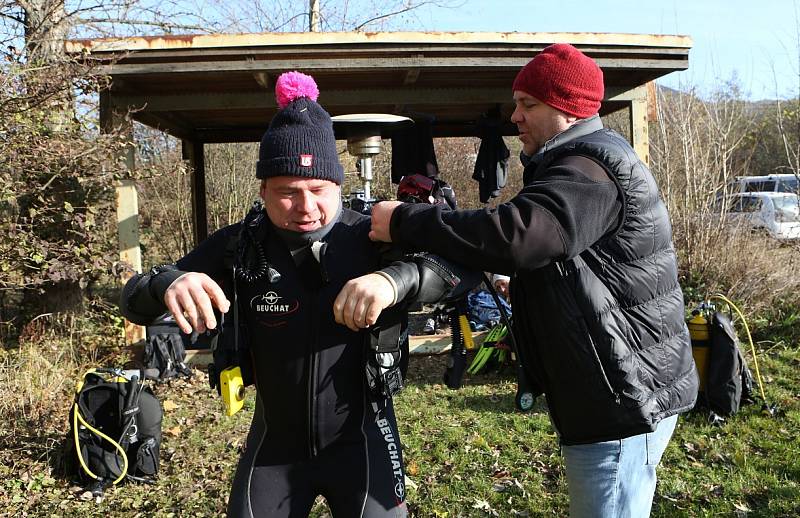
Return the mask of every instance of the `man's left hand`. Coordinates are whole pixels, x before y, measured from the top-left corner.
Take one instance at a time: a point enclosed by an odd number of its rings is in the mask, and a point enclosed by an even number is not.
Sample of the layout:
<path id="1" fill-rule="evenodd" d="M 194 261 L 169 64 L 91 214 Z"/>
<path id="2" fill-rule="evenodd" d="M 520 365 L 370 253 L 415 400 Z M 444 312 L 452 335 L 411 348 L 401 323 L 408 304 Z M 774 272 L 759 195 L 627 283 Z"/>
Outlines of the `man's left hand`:
<path id="1" fill-rule="evenodd" d="M 395 208 L 402 204 L 402 202 L 394 201 L 380 202 L 374 205 L 371 210 L 371 219 L 372 223 L 371 230 L 369 234 L 369 238 L 374 241 L 392 242 L 390 231 L 390 224 L 392 215 Z"/>
<path id="2" fill-rule="evenodd" d="M 376 323 L 381 311 L 391 305 L 395 299 L 394 289 L 389 280 L 379 274 L 372 273 L 351 280 L 346 283 L 335 300 L 333 306 L 335 321 L 346 326 L 354 331 L 371 326 Z"/>

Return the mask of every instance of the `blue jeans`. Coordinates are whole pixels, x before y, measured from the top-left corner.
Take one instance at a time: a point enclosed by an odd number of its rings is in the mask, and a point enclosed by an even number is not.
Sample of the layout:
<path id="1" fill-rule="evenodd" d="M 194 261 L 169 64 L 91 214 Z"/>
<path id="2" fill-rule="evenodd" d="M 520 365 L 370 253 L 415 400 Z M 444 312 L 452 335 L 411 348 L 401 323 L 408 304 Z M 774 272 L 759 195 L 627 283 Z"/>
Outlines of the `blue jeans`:
<path id="1" fill-rule="evenodd" d="M 623 439 L 580 445 L 562 447 L 570 500 L 570 518 L 637 518 L 649 516 L 656 485 L 656 468 L 673 433 L 677 420 L 677 415 L 661 420 L 655 431 Z"/>

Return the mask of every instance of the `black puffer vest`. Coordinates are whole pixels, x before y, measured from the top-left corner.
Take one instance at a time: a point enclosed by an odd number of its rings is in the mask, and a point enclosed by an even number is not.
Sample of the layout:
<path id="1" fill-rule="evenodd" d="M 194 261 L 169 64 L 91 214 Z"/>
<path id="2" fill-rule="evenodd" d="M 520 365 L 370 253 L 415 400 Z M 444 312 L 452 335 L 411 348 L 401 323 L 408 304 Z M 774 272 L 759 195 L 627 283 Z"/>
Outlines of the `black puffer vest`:
<path id="1" fill-rule="evenodd" d="M 601 163 L 612 172 L 624 196 L 624 219 L 615 231 L 575 257 L 534 270 L 518 270 L 511 294 L 523 362 L 546 394 L 551 417 L 564 444 L 579 444 L 618 439 L 651 431 L 661 419 L 693 407 L 698 383 L 685 321 L 683 298 L 677 277 L 677 261 L 672 241 L 669 217 L 652 175 L 621 135 L 604 128 L 569 141 L 546 152 L 526 168 L 526 180 L 545 174 L 549 165 L 567 155 L 583 155 Z"/>

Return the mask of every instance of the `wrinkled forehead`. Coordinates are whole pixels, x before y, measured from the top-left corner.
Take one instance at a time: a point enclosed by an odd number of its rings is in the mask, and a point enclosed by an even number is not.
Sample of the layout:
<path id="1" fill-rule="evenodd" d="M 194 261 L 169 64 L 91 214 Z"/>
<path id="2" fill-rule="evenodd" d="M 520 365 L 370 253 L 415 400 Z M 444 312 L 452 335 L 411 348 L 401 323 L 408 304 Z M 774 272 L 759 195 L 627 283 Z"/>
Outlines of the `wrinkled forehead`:
<path id="1" fill-rule="evenodd" d="M 515 102 L 526 101 L 526 100 L 530 101 L 534 101 L 537 103 L 541 103 L 541 101 L 535 97 L 523 91 L 519 90 L 515 90 L 513 93 L 513 98 Z"/>

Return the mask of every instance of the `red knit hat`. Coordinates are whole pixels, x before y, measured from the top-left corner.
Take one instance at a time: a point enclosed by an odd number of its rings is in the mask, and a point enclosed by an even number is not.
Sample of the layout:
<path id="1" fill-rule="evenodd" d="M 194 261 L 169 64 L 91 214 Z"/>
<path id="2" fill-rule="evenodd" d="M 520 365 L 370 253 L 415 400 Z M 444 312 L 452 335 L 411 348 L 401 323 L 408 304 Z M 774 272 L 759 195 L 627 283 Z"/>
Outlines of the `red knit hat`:
<path id="1" fill-rule="evenodd" d="M 519 71 L 513 83 L 513 91 L 522 91 L 561 111 L 579 118 L 587 118 L 598 113 L 604 94 L 603 74 L 596 62 L 571 45 L 562 43 L 548 46 Z"/>

